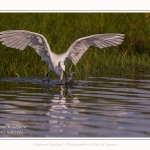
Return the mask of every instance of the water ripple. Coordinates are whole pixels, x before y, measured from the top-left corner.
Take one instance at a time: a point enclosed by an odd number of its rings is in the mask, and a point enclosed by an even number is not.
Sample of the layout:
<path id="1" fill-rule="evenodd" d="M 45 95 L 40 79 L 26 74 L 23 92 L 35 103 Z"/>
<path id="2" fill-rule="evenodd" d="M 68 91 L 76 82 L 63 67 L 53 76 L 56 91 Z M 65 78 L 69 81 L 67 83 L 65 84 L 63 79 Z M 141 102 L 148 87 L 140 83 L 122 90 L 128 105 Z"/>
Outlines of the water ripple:
<path id="1" fill-rule="evenodd" d="M 76 80 L 76 86 L 72 89 L 67 89 L 63 84 L 61 85 L 58 80 L 50 80 L 49 88 L 42 85 L 44 79 L 36 78 L 6 78 L 0 80 L 0 130 L 0 136 L 3 137 L 71 137 L 150 137 L 150 111 L 150 75 L 146 75 L 141 79 L 131 79 L 132 75 L 127 75 L 127 77 L 90 77 L 85 80 Z M 20 125 L 22 128 L 6 128 L 6 125 L 13 125 L 15 126 Z M 22 131 L 21 135 L 16 133 L 13 134 L 7 131 Z M 27 126 L 24 129 L 22 126 Z"/>

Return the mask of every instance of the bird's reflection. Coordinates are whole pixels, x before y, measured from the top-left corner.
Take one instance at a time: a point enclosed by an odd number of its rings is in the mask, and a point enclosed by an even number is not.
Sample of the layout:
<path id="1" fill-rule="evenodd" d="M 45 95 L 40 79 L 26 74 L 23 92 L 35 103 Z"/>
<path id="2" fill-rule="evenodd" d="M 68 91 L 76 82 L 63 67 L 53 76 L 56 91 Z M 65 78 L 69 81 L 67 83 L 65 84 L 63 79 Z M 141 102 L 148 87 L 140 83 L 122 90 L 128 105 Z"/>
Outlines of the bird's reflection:
<path id="1" fill-rule="evenodd" d="M 61 100 L 65 100 L 65 102 L 73 102 L 74 104 L 74 100 L 75 100 L 79 99 L 73 94 L 73 88 L 74 88 L 71 84 L 70 86 L 67 82 L 67 86 L 66 84 L 64 85 L 57 86 L 59 87 L 58 90 L 58 94 L 52 94 L 51 97 L 51 101 L 54 101 L 59 100 L 61 103 Z"/>
<path id="2" fill-rule="evenodd" d="M 73 94 L 73 91 L 75 83 L 71 80 L 70 81 L 72 82 L 69 82 L 65 81 L 64 84 L 56 84 L 58 83 L 51 85 L 49 85 L 49 93 L 50 91 L 49 96 L 48 103 L 47 103 L 45 108 L 43 109 L 47 110 L 47 111 L 46 115 L 50 115 L 50 112 L 62 111 L 64 114 L 64 110 L 66 114 L 67 110 L 66 109 L 71 105 L 69 104 L 76 103 L 80 103 L 80 102 L 77 96 Z M 56 93 L 52 94 L 50 89 L 54 88 L 55 85 L 55 88 L 58 87 L 58 93 L 54 92 Z M 48 85 L 44 86 L 47 87 L 47 86 Z"/>
<path id="3" fill-rule="evenodd" d="M 69 88 L 65 88 L 62 86 L 60 86 L 59 91 L 59 100 L 66 99 L 68 99 L 65 97 L 70 96 L 73 98 L 73 91 L 72 93 L 73 89 Z"/>

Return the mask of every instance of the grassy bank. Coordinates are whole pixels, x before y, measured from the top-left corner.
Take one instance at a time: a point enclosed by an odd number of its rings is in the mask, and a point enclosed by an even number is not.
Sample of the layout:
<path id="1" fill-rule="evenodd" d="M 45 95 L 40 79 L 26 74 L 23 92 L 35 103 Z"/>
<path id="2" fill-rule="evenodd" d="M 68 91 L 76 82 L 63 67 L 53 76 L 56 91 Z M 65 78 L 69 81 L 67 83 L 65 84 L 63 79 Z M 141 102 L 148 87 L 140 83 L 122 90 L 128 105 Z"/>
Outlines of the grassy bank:
<path id="1" fill-rule="evenodd" d="M 129 72 L 150 70 L 150 13 L 0 13 L 0 31 L 9 30 L 27 30 L 40 33 L 44 35 L 47 39 L 50 45 L 52 51 L 59 54 L 65 52 L 72 43 L 78 38 L 94 34 L 107 33 L 122 33 L 126 35 L 124 43 L 120 46 L 107 48 L 102 50 L 92 47 L 85 53 L 83 57 L 76 66 L 72 65 L 72 71 L 76 70 L 79 74 L 83 71 L 88 75 L 90 75 L 90 72 L 97 72 L 98 74 L 101 72 L 106 72 L 111 70 L 116 71 L 124 71 Z M 32 48 L 27 47 L 25 51 L 21 51 L 3 46 L 4 45 L 0 44 L 0 77 L 9 76 L 45 76 L 47 69 L 47 63 L 40 61 L 40 58 Z M 51 76 L 58 78 L 53 72 Z M 69 69 L 72 63 L 69 63 L 67 68 Z"/>

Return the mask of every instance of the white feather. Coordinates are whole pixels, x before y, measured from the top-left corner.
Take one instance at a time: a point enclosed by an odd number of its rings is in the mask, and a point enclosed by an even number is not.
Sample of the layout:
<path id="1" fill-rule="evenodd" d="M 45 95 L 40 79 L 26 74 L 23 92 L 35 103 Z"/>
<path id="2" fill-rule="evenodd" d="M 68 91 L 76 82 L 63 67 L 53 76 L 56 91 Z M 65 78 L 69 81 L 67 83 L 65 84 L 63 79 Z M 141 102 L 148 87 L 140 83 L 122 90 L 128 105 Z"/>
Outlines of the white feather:
<path id="1" fill-rule="evenodd" d="M 58 55 L 52 52 L 48 43 L 46 39 L 43 35 L 36 33 L 24 30 L 7 30 L 9 31 L 4 31 L 0 32 L 0 40 L 2 44 L 8 47 L 15 48 L 20 50 L 24 50 L 27 46 L 31 46 L 41 58 L 41 60 L 47 62 L 49 66 L 49 70 L 52 70 L 61 77 L 62 80 L 63 71 L 65 71 L 65 67 L 64 63 L 68 58 L 76 65 L 81 58 L 82 56 L 90 46 L 94 46 L 99 48 L 103 48 L 111 46 L 116 46 L 122 43 L 124 38 L 124 34 L 98 34 L 85 37 L 77 39 L 69 48 L 66 52 L 60 55 Z"/>

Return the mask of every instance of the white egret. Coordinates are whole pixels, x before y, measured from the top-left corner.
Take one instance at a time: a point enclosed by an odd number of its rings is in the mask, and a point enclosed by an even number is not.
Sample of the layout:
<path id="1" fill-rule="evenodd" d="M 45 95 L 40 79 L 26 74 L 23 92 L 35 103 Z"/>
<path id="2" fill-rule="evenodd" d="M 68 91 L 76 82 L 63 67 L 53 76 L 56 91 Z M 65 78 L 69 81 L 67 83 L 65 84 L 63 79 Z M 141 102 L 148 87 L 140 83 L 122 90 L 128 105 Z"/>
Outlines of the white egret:
<path id="1" fill-rule="evenodd" d="M 103 48 L 111 46 L 116 46 L 122 43 L 124 38 L 124 34 L 118 34 L 114 33 L 106 34 L 98 34 L 85 37 L 77 39 L 74 43 L 72 43 L 68 50 L 65 53 L 58 55 L 52 52 L 48 43 L 46 39 L 43 35 L 36 33 L 24 30 L 7 30 L 9 31 L 4 31 L 0 32 L 0 40 L 2 44 L 8 47 L 15 48 L 20 50 L 24 50 L 27 46 L 31 46 L 41 58 L 41 60 L 47 62 L 49 67 L 48 66 L 48 71 L 52 70 L 53 71 L 60 77 L 61 82 L 63 78 L 63 72 L 67 80 L 69 80 L 66 75 L 65 70 L 65 60 L 70 59 L 73 63 L 75 65 L 77 64 L 79 60 L 85 52 L 90 46 L 94 46 L 99 48 Z"/>

